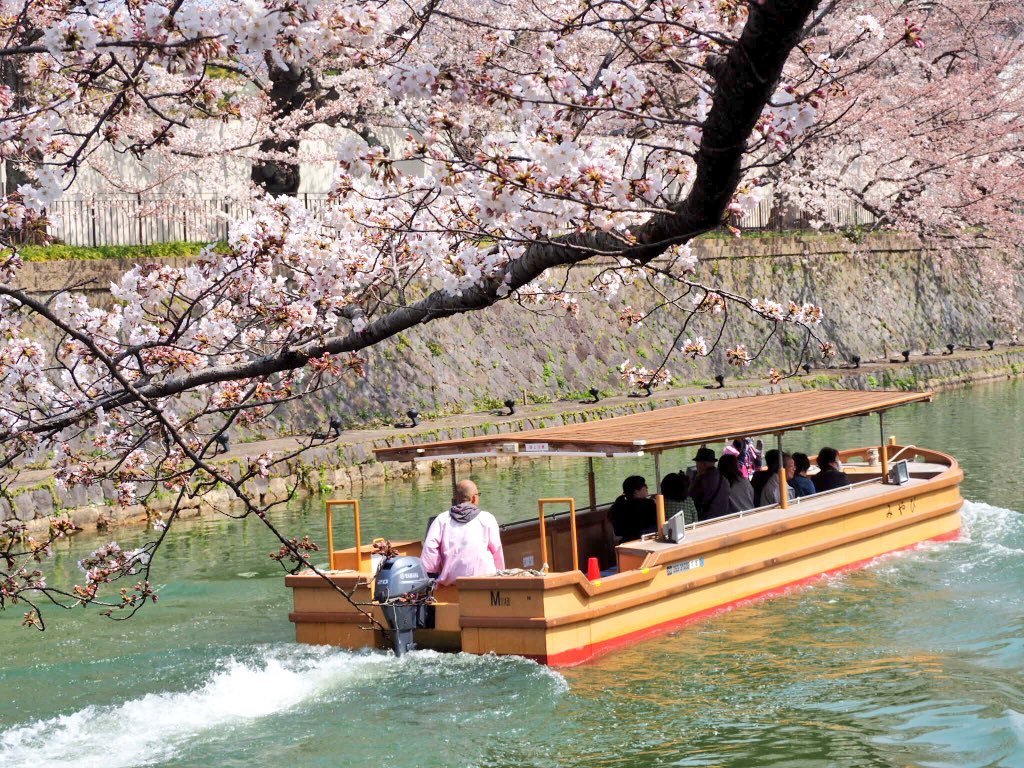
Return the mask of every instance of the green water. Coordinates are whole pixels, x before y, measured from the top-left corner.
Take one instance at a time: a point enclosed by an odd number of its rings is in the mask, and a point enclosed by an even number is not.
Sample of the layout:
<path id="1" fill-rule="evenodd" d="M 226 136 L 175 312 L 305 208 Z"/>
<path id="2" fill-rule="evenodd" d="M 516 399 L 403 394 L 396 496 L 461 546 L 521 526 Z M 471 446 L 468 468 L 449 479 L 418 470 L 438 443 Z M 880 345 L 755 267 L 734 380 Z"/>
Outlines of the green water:
<path id="1" fill-rule="evenodd" d="M 51 613 L 46 633 L 19 628 L 20 612 L 0 613 L 0 766 L 389 766 L 794 766 L 801 768 L 835 766 L 1024 766 L 1024 521 L 1020 479 L 1024 470 L 1024 384 L 1002 383 L 942 394 L 932 404 L 907 407 L 886 416 L 886 432 L 906 441 L 951 451 L 967 471 L 964 539 L 880 558 L 864 570 L 826 579 L 772 600 L 751 603 L 573 669 L 555 671 L 518 659 L 417 652 L 400 660 L 378 652 L 355 653 L 292 644 L 288 592 L 267 553 L 276 547 L 258 523 L 207 519 L 183 523 L 162 552 L 160 602 L 129 622 L 115 623 L 85 612 Z M 539 495 L 587 495 L 581 462 L 539 461 L 477 474 L 484 505 L 505 521 L 532 516 Z M 368 490 L 362 495 L 367 534 L 416 537 L 450 494 L 447 476 Z M 869 444 L 878 440 L 877 418 L 852 420 L 791 435 L 786 448 L 814 453 L 821 444 Z M 599 496 L 611 499 L 622 476 L 637 471 L 653 476 L 651 460 L 598 462 Z M 323 537 L 320 507 L 282 512 L 278 521 L 290 531 Z M 77 558 L 100 542 L 83 536 L 56 556 L 55 570 L 73 574 Z M 688 465 L 686 451 L 663 462 L 665 472 Z M 120 542 L 130 545 L 144 535 L 138 530 L 117 532 Z M 339 524 L 339 541 L 352 534 Z"/>

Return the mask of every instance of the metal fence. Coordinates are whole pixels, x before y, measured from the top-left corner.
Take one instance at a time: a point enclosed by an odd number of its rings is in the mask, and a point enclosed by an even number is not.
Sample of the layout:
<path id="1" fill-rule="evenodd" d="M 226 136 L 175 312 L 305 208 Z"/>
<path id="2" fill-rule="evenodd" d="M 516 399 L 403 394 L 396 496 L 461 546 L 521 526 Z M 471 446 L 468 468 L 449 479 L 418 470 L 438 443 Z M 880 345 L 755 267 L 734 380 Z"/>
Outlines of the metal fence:
<path id="1" fill-rule="evenodd" d="M 57 242 L 75 246 L 144 245 L 176 241 L 209 242 L 226 239 L 230 222 L 247 219 L 251 214 L 250 202 L 220 195 L 182 196 L 106 195 L 62 199 L 49 208 L 48 235 Z M 852 204 L 831 206 L 824 216 L 816 217 L 778 205 L 771 200 L 764 200 L 753 210 L 732 222 L 742 229 L 775 231 L 795 229 L 817 229 L 832 230 L 872 223 L 873 218 L 867 211 Z M 317 210 L 326 205 L 327 193 L 303 193 L 298 196 L 308 210 Z"/>
<path id="2" fill-rule="evenodd" d="M 176 241 L 209 242 L 226 239 L 231 222 L 249 218 L 252 214 L 249 201 L 218 195 L 180 196 L 109 195 L 60 199 L 48 211 L 48 234 L 57 242 L 75 246 L 144 245 Z M 327 193 L 308 193 L 299 196 L 309 210 L 319 209 L 327 202 Z"/>

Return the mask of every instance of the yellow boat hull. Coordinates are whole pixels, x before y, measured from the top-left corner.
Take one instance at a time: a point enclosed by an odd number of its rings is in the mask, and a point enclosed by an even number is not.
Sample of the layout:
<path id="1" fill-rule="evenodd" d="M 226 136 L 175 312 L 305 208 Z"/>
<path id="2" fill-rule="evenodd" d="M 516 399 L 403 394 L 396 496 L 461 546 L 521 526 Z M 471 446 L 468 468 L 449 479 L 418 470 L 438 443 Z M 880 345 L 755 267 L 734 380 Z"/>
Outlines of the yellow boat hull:
<path id="1" fill-rule="evenodd" d="M 434 629 L 416 631 L 418 647 L 524 656 L 552 665 L 572 665 L 748 600 L 769 596 L 821 576 L 862 565 L 878 556 L 929 541 L 953 539 L 959 534 L 962 472 L 953 458 L 927 451 L 929 460 L 943 460 L 944 470 L 925 479 L 916 478 L 901 486 L 871 483 L 838 492 L 810 497 L 785 509 L 773 508 L 703 526 L 678 544 L 650 541 L 621 544 L 616 550 L 619 573 L 591 582 L 579 571 L 533 575 L 462 578 L 456 588 L 440 589 Z M 294 609 L 290 616 L 299 642 L 351 647 L 387 646 L 383 631 L 366 628 L 370 621 L 334 589 L 316 574 L 304 573 L 285 579 L 294 592 Z M 331 572 L 332 580 L 358 603 L 372 602 L 366 576 L 350 570 Z M 418 554 L 418 541 L 401 547 L 408 554 Z M 367 608 L 383 624 L 380 608 Z"/>

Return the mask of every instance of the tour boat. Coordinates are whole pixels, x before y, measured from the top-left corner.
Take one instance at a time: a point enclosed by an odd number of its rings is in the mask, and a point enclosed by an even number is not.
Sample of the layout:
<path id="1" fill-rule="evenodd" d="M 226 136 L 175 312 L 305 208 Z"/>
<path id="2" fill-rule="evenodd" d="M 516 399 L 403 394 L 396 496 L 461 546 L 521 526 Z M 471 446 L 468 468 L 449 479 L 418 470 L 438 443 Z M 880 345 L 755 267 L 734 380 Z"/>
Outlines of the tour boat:
<path id="1" fill-rule="evenodd" d="M 527 460 L 545 455 L 587 458 L 589 498 L 580 510 L 572 498 L 540 498 L 538 518 L 502 525 L 502 538 L 507 570 L 496 575 L 460 578 L 454 586 L 439 586 L 431 597 L 430 617 L 411 631 L 417 647 L 526 657 L 551 665 L 572 665 L 753 598 L 764 597 L 826 574 L 857 567 L 884 553 L 957 537 L 960 527 L 962 469 L 953 457 L 934 450 L 884 440 L 883 414 L 894 407 L 931 399 L 931 392 L 808 391 L 711 400 L 612 418 L 526 431 L 376 449 L 380 461 L 450 461 L 454 473 L 456 459 L 513 456 Z M 785 481 L 780 503 L 681 527 L 663 526 L 664 504 L 658 496 L 659 534 L 616 544 L 605 506 L 596 500 L 593 457 L 653 456 L 656 486 L 660 487 L 660 453 L 685 446 L 715 445 L 741 435 L 775 436 L 781 450 L 783 434 L 817 424 L 878 413 L 881 438 L 878 445 L 839 450 L 850 486 L 801 498 L 787 498 Z M 308 570 L 285 578 L 294 595 L 293 621 L 298 642 L 355 648 L 391 646 L 394 595 L 378 588 L 380 560 L 361 539 L 356 500 L 327 501 L 330 582 Z M 352 507 L 356 518 L 354 547 L 334 549 L 331 515 L 339 506 Z M 421 541 L 392 542 L 403 555 L 419 555 Z"/>

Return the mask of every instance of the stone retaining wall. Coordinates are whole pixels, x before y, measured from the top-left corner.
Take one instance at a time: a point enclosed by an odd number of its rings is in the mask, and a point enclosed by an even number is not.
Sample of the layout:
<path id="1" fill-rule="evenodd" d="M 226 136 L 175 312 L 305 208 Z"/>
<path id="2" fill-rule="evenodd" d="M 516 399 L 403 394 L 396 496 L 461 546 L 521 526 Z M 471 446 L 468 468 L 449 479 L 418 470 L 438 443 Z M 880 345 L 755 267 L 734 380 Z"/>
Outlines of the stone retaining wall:
<path id="1" fill-rule="evenodd" d="M 747 396 L 812 388 L 860 389 L 887 388 L 947 388 L 984 380 L 1016 376 L 1024 372 L 1024 348 L 925 357 L 909 364 L 872 364 L 861 368 L 825 371 L 767 386 L 730 386 L 724 389 L 684 388 L 658 393 L 651 398 L 612 398 L 596 404 L 572 403 L 550 403 L 521 408 L 516 417 L 475 414 L 452 416 L 412 430 L 368 430 L 344 433 L 345 441 L 313 448 L 286 468 L 284 475 L 252 481 L 251 489 L 267 501 L 285 499 L 294 491 L 298 496 L 322 493 L 358 497 L 362 486 L 408 477 L 417 472 L 431 472 L 431 463 L 379 463 L 373 457 L 373 449 L 412 441 L 439 440 L 519 431 L 604 418 L 711 398 Z M 83 529 L 142 522 L 168 513 L 174 497 L 157 494 L 144 504 L 121 508 L 108 502 L 116 495 L 109 485 L 61 491 L 44 470 L 36 470 L 0 497 L 0 519 L 15 517 L 28 523 L 30 531 L 47 528 L 51 516 L 64 512 Z M 219 460 L 237 475 L 249 456 L 256 456 L 266 450 L 295 448 L 278 440 L 243 445 L 237 455 L 230 454 Z M 217 490 L 183 504 L 182 516 L 192 516 L 224 507 L 231 502 L 227 491 Z M 475 461 L 476 466 L 515 461 L 511 456 Z M 459 462 L 462 469 L 471 470 L 475 462 Z"/>

